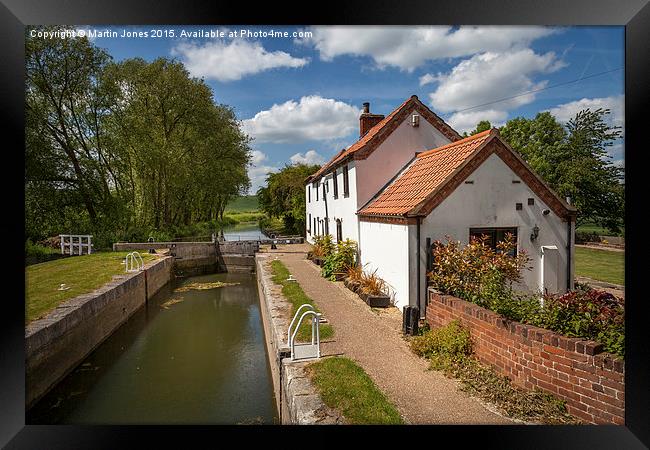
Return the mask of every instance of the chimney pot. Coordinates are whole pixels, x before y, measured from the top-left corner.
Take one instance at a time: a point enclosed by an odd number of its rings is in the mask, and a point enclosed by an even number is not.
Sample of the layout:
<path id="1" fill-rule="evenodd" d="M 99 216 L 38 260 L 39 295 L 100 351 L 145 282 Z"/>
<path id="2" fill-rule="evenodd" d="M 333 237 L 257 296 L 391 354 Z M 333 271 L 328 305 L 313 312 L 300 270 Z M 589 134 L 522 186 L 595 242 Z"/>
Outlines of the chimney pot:
<path id="1" fill-rule="evenodd" d="M 384 119 L 384 115 L 376 114 L 371 114 L 369 111 L 370 102 L 364 102 L 363 105 L 363 110 L 360 116 L 360 137 L 364 136 L 366 133 L 383 119 Z"/>

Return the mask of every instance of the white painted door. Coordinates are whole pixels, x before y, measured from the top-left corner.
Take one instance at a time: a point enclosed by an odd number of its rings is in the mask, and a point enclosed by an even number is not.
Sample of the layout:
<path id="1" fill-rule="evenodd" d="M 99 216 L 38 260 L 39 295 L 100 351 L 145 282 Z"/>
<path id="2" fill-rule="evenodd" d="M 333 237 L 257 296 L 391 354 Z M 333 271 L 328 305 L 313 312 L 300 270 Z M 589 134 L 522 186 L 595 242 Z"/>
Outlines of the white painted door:
<path id="1" fill-rule="evenodd" d="M 544 294 L 550 294 L 559 292 L 559 251 L 557 246 L 541 246 L 541 267 L 540 288 Z"/>

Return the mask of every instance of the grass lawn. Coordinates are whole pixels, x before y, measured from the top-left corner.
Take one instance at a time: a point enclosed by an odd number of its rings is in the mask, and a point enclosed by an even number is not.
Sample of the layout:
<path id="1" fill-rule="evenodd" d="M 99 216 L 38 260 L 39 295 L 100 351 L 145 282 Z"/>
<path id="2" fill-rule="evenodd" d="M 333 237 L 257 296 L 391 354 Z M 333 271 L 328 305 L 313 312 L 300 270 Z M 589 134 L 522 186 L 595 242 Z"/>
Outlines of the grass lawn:
<path id="1" fill-rule="evenodd" d="M 584 276 L 595 280 L 624 285 L 624 252 L 612 251 L 579 247 L 575 247 L 575 272 L 577 276 Z"/>
<path id="2" fill-rule="evenodd" d="M 256 211 L 251 212 L 245 211 L 241 212 L 229 211 L 224 214 L 224 217 L 228 217 L 233 219 L 240 223 L 249 222 L 257 222 L 260 218 L 265 217 L 265 214 L 261 212 L 254 212 Z"/>
<path id="3" fill-rule="evenodd" d="M 25 268 L 26 288 L 26 323 L 42 317 L 65 300 L 94 290 L 111 281 L 113 275 L 125 274 L 125 267 L 121 263 L 129 252 L 99 252 L 90 255 L 74 256 L 29 266 Z M 146 253 L 140 253 L 145 263 L 157 257 Z M 63 282 L 71 288 L 63 291 L 57 290 Z"/>
<path id="4" fill-rule="evenodd" d="M 226 213 L 231 212 L 254 212 L 259 210 L 259 205 L 258 200 L 256 195 L 250 195 L 246 196 L 241 196 L 234 199 L 226 206 L 225 211 Z"/>
<path id="5" fill-rule="evenodd" d="M 602 236 L 618 236 L 622 233 L 614 233 L 596 224 L 592 223 L 586 223 L 576 228 L 576 232 L 596 233 Z"/>
<path id="6" fill-rule="evenodd" d="M 273 260 L 271 265 L 273 276 L 273 281 L 278 285 L 282 286 L 282 293 L 292 304 L 291 315 L 292 319 L 297 309 L 303 304 L 307 303 L 313 306 L 317 312 L 320 312 L 318 308 L 314 303 L 312 299 L 305 294 L 298 282 L 293 281 L 289 282 L 286 281 L 290 273 L 284 264 L 278 260 Z M 297 335 L 297 340 L 300 342 L 311 340 L 311 325 L 308 317 L 305 317 Z M 320 336 L 321 340 L 329 338 L 334 335 L 334 331 L 330 324 L 320 324 Z"/>
<path id="7" fill-rule="evenodd" d="M 353 424 L 403 424 L 403 421 L 394 405 L 390 403 L 362 368 L 348 358 L 342 357 L 331 357 L 322 359 L 308 366 L 308 371 L 312 380 L 318 389 L 325 404 L 342 412 L 346 419 Z"/>

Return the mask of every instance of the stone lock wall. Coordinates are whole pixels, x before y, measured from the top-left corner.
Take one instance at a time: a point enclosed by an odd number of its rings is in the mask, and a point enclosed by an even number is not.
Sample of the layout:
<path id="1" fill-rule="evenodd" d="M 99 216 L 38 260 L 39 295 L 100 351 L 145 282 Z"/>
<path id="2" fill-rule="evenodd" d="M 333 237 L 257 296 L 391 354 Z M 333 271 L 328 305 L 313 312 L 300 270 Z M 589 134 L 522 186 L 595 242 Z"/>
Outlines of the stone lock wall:
<path id="1" fill-rule="evenodd" d="M 579 338 L 569 338 L 548 330 L 508 320 L 493 312 L 455 297 L 441 294 L 430 288 L 428 292 L 428 302 L 425 319 L 431 328 L 438 328 L 458 319 L 471 333 L 475 355 L 480 361 L 491 366 L 499 372 L 509 377 L 515 384 L 528 389 L 539 388 L 565 400 L 569 413 L 589 423 L 600 424 L 624 424 L 625 390 L 624 374 L 625 366 L 622 360 L 603 352 L 601 344 Z"/>
<path id="2" fill-rule="evenodd" d="M 152 296 L 171 279 L 172 273 L 173 257 L 165 257 L 146 264 L 143 271 L 114 277 L 112 281 L 92 292 L 75 297 L 62 303 L 45 317 L 31 322 L 25 329 L 26 371 L 26 404 L 28 408 L 46 393 L 109 336 Z"/>

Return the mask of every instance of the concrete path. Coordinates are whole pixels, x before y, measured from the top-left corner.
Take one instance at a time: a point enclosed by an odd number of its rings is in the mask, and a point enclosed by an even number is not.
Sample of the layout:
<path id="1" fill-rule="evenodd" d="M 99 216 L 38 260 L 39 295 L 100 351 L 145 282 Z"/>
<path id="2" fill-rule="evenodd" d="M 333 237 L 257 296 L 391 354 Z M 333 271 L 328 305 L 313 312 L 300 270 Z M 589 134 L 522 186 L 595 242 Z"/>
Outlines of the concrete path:
<path id="1" fill-rule="evenodd" d="M 276 254 L 298 281 L 307 295 L 312 298 L 335 329 L 334 339 L 322 343 L 323 356 L 345 355 L 360 364 L 376 384 L 395 405 L 407 423 L 416 424 L 511 424 L 518 423 L 498 414 L 496 410 L 459 390 L 459 383 L 447 378 L 440 372 L 427 370 L 429 363 L 411 352 L 401 332 L 401 313 L 397 308 L 371 309 L 358 296 L 347 289 L 342 282 L 332 282 L 320 277 L 320 268 L 305 258 L 309 245 L 278 245 L 278 250 L 267 250 Z"/>

